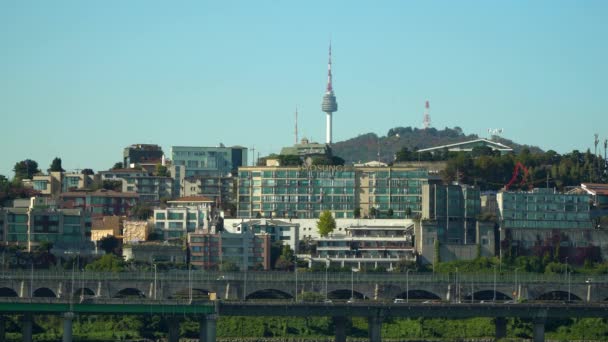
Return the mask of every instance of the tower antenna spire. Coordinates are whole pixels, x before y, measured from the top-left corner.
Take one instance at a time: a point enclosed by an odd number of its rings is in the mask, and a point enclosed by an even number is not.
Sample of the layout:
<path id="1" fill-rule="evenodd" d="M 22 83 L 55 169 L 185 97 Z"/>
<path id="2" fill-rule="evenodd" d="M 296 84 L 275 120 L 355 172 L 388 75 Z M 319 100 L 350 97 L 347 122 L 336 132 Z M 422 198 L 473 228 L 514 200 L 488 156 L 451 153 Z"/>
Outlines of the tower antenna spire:
<path id="1" fill-rule="evenodd" d="M 332 79 L 332 52 L 331 39 L 330 37 L 329 48 L 328 71 L 328 77 L 326 91 L 325 95 L 323 96 L 322 107 L 322 111 L 326 113 L 326 144 L 332 144 L 332 114 L 338 110 L 338 106 L 336 100 L 333 88 Z"/>
<path id="2" fill-rule="evenodd" d="M 295 114 L 295 144 L 299 143 L 298 142 L 298 109 L 296 105 Z"/>
<path id="3" fill-rule="evenodd" d="M 423 125 L 424 129 L 426 129 L 430 128 L 431 123 L 430 114 L 430 112 L 429 114 L 430 108 L 429 101 L 427 100 L 425 104 L 425 108 L 423 120 Z"/>

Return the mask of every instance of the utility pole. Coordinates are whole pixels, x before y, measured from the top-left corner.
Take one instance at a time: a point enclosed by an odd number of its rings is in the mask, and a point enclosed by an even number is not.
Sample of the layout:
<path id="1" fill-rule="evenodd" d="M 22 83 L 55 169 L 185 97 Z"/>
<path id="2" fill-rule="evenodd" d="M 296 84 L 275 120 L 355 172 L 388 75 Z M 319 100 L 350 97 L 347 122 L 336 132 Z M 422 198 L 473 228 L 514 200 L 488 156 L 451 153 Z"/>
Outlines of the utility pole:
<path id="1" fill-rule="evenodd" d="M 251 147 L 252 155 L 252 166 L 256 166 L 255 159 L 255 146 L 253 146 Z"/>
<path id="2" fill-rule="evenodd" d="M 608 139 L 605 139 L 604 142 L 604 169 L 606 174 L 608 175 L 608 168 L 607 155 L 608 143 Z"/>
<path id="3" fill-rule="evenodd" d="M 594 136 L 594 143 L 595 147 L 594 154 L 595 160 L 594 164 L 595 168 L 594 177 L 598 176 L 599 174 L 598 156 L 597 151 L 597 146 L 599 142 L 599 137 L 598 133 L 595 133 Z"/>

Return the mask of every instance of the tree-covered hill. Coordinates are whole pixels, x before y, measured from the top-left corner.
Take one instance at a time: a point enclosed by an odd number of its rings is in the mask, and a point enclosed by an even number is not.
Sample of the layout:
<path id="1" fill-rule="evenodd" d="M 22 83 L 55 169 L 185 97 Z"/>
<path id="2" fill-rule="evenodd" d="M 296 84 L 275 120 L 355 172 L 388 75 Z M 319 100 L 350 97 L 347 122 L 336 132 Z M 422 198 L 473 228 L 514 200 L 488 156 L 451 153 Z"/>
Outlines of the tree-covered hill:
<path id="1" fill-rule="evenodd" d="M 460 127 L 446 128 L 439 130 L 435 128 L 423 129 L 408 127 L 397 127 L 389 130 L 386 136 L 378 136 L 374 133 L 368 133 L 343 141 L 335 143 L 332 148 L 334 154 L 344 159 L 346 163 L 363 162 L 374 160 L 378 160 L 378 153 L 380 161 L 387 162 L 393 161 L 395 153 L 405 146 L 411 151 L 419 149 L 471 140 L 481 138 L 474 134 L 466 135 Z M 526 147 L 533 153 L 539 152 L 543 152 L 540 148 L 518 144 L 510 140 L 495 136 L 495 140 L 513 148 L 516 153 Z"/>

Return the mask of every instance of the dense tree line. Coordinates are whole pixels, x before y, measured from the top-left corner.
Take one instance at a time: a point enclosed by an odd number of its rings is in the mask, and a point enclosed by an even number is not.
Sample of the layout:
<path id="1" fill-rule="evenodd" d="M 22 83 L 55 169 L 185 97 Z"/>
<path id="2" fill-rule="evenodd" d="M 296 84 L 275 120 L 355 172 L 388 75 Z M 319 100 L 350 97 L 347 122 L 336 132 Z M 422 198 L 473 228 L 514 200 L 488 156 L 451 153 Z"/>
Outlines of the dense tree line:
<path id="1" fill-rule="evenodd" d="M 448 164 L 442 176 L 446 182 L 458 181 L 467 184 L 477 185 L 483 190 L 498 190 L 508 183 L 513 175 L 517 163 L 521 163 L 528 171 L 527 179 L 518 178 L 515 187 L 523 188 L 542 187 L 555 187 L 561 190 L 568 186 L 576 186 L 584 182 L 608 182 L 605 161 L 601 156 L 595 155 L 588 150 L 583 153 L 577 150 L 561 155 L 552 150 L 542 153 L 531 153 L 529 149 L 525 148 L 518 154 L 512 153 L 502 155 L 497 151 L 493 151 L 488 147 L 475 147 L 471 153 L 440 151 L 433 154 L 428 152 L 420 153 L 403 148 L 396 154 L 396 163 L 411 161 L 444 161 Z"/>

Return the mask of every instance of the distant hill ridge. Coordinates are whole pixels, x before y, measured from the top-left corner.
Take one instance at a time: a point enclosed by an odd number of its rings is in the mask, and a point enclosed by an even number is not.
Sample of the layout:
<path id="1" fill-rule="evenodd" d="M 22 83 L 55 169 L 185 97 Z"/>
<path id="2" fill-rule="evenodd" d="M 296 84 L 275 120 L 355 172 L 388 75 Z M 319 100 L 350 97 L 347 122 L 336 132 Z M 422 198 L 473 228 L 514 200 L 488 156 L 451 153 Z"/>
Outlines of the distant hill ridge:
<path id="1" fill-rule="evenodd" d="M 447 127 L 441 130 L 435 128 L 423 129 L 408 127 L 396 127 L 389 130 L 386 136 L 379 137 L 374 133 L 368 133 L 343 141 L 334 143 L 332 147 L 333 154 L 344 159 L 346 163 L 365 162 L 374 160 L 378 160 L 378 152 L 380 161 L 389 163 L 393 161 L 395 153 L 404 147 L 413 150 L 479 139 L 480 137 L 475 134 L 466 135 L 460 127 L 449 128 Z M 492 139 L 511 147 L 517 153 L 524 148 L 528 148 L 533 153 L 542 153 L 543 151 L 538 147 L 518 144 L 508 139 L 495 136 Z"/>

